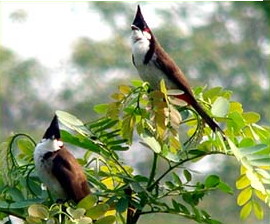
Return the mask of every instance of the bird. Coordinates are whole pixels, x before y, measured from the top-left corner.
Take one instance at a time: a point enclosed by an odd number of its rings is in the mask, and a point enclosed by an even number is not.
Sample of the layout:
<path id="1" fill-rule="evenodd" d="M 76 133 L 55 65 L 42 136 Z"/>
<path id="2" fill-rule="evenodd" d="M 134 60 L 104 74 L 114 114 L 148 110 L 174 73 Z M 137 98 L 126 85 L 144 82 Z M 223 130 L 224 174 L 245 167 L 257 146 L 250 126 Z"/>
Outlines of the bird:
<path id="1" fill-rule="evenodd" d="M 138 72 L 142 80 L 149 83 L 151 88 L 155 90 L 159 89 L 161 79 L 162 81 L 163 79 L 165 83 L 168 90 L 175 89 L 181 90 L 181 94 L 174 96 L 184 101 L 189 105 L 193 107 L 214 132 L 219 131 L 223 133 L 222 129 L 219 126 L 206 112 L 203 108 L 195 98 L 190 85 L 187 79 L 184 74 L 176 63 L 162 47 L 157 39 L 154 35 L 149 27 L 145 21 L 143 16 L 139 5 L 138 5 L 136 14 L 131 26 L 131 31 L 132 61 Z"/>
<path id="2" fill-rule="evenodd" d="M 61 140 L 58 117 L 55 115 L 50 125 L 46 131 L 40 143 L 37 144 L 34 151 L 34 157 L 35 167 L 37 174 L 40 179 L 47 187 L 58 200 L 63 201 L 68 200 L 72 200 L 77 203 L 86 196 L 90 194 L 90 189 L 88 185 L 87 180 L 82 168 L 77 161 L 74 156 L 70 153 Z"/>

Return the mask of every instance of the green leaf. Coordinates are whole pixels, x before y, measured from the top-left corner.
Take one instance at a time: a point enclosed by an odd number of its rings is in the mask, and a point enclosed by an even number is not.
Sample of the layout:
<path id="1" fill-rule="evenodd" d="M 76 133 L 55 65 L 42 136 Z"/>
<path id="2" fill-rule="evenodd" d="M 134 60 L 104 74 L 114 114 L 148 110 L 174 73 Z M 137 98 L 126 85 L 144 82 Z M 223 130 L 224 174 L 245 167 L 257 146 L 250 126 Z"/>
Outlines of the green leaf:
<path id="1" fill-rule="evenodd" d="M 146 177 L 141 175 L 137 175 L 132 178 L 137 182 L 148 182 L 149 179 Z"/>
<path id="2" fill-rule="evenodd" d="M 58 117 L 58 118 L 62 124 L 63 124 L 67 127 L 78 132 L 83 135 L 87 135 L 91 134 L 89 132 L 84 125 L 83 122 L 76 117 L 75 116 L 63 111 L 58 110 L 55 112 Z"/>
<path id="3" fill-rule="evenodd" d="M 252 203 L 251 201 L 249 202 L 243 206 L 243 207 L 240 212 L 240 217 L 241 219 L 245 219 L 250 215 L 252 208 Z"/>
<path id="4" fill-rule="evenodd" d="M 236 182 L 236 185 L 237 189 L 243 189 L 250 185 L 250 181 L 245 174 L 244 174 L 240 176 Z"/>
<path id="5" fill-rule="evenodd" d="M 255 193 L 258 199 L 259 198 L 261 201 L 265 202 L 265 200 L 267 196 L 267 195 L 262 193 L 261 191 L 255 190 Z"/>
<path id="6" fill-rule="evenodd" d="M 61 130 L 61 137 L 63 141 L 71 144 L 75 146 L 79 146 L 79 147 L 87 149 L 93 152 L 100 153 L 101 148 L 97 145 L 95 144 L 87 138 L 83 136 L 79 136 L 77 137 L 64 130 Z"/>
<path id="7" fill-rule="evenodd" d="M 113 93 L 111 96 L 111 98 L 117 101 L 120 101 L 124 99 L 125 97 L 125 95 L 121 93 Z M 110 107 L 107 109 L 109 109 L 108 112 L 110 112 L 111 107 L 113 107 L 117 108 L 119 105 L 114 103 L 109 105 Z"/>
<path id="8" fill-rule="evenodd" d="M 264 217 L 264 212 L 261 206 L 258 202 L 254 201 L 253 202 L 253 209 L 254 213 L 257 218 L 257 219 L 262 220 Z"/>
<path id="9" fill-rule="evenodd" d="M 190 182 L 192 178 L 192 177 L 191 173 L 187 170 L 185 169 L 183 172 L 187 182 Z"/>
<path id="10" fill-rule="evenodd" d="M 270 162 L 270 158 L 261 158 L 263 159 L 258 159 L 250 160 L 250 164 L 254 166 L 269 166 Z"/>
<path id="11" fill-rule="evenodd" d="M 112 120 L 109 118 L 102 118 L 98 120 L 93 122 L 87 123 L 87 128 L 88 126 L 91 130 L 92 129 L 103 126 Z"/>
<path id="12" fill-rule="evenodd" d="M 252 170 L 248 170 L 247 169 L 246 174 L 248 178 L 251 182 L 251 186 L 255 189 L 259 191 L 260 191 L 265 194 L 265 188 L 263 184 L 259 178 L 257 174 L 257 173 Z"/>
<path id="13" fill-rule="evenodd" d="M 191 155 L 196 155 L 197 156 L 201 155 L 205 155 L 208 153 L 202 150 L 196 149 L 192 149 L 194 150 L 190 150 L 187 152 Z"/>
<path id="14" fill-rule="evenodd" d="M 109 129 L 116 125 L 118 122 L 118 120 L 111 120 L 109 121 L 105 124 L 101 126 L 98 127 L 95 131 L 95 133 L 101 132 L 105 130 Z"/>
<path id="15" fill-rule="evenodd" d="M 250 147 L 254 145 L 254 140 L 250 138 L 244 138 L 244 140 L 243 138 L 239 144 L 240 149 L 241 148 L 245 148 Z"/>
<path id="16" fill-rule="evenodd" d="M 167 90 L 167 95 L 172 96 L 178 96 L 184 94 L 185 92 L 179 89 L 169 89 L 171 90 Z"/>
<path id="17" fill-rule="evenodd" d="M 229 118 L 227 123 L 229 128 L 233 128 L 237 131 L 238 131 L 244 127 L 246 126 L 244 125 L 246 125 L 244 120 L 242 116 L 237 112 L 233 112 L 229 114 L 228 117 Z"/>
<path id="18" fill-rule="evenodd" d="M 243 112 L 243 117 L 248 125 L 249 124 L 250 124 L 258 122 L 260 119 L 260 114 L 253 112 L 245 112 L 244 114 Z"/>
<path id="19" fill-rule="evenodd" d="M 182 184 L 182 182 L 179 176 L 174 172 L 173 171 L 172 175 L 174 183 L 178 186 L 181 186 Z"/>
<path id="20" fill-rule="evenodd" d="M 31 142 L 27 139 L 18 139 L 17 142 L 18 148 L 20 149 L 21 153 L 25 154 L 26 155 L 30 155 L 32 154 L 34 150 L 34 146 L 32 142 Z"/>
<path id="21" fill-rule="evenodd" d="M 221 117 L 225 117 L 226 113 L 227 114 L 229 110 L 229 102 L 226 98 L 222 97 L 218 97 L 215 101 L 212 106 L 211 111 L 214 116 Z"/>
<path id="22" fill-rule="evenodd" d="M 70 207 L 68 207 L 67 210 L 67 212 L 71 215 L 73 219 L 79 219 L 83 217 L 86 211 L 84 208 L 80 208 L 74 209 Z"/>
<path id="23" fill-rule="evenodd" d="M 0 201 L 0 208 L 7 209 L 8 209 L 10 204 L 5 201 Z"/>
<path id="24" fill-rule="evenodd" d="M 29 224 L 41 224 L 42 222 L 42 220 L 41 219 L 36 217 L 29 216 L 27 217 L 26 218 L 26 223 Z"/>
<path id="25" fill-rule="evenodd" d="M 243 112 L 242 104 L 241 104 L 238 102 L 230 102 L 230 107 L 229 111 L 232 112 L 238 112 L 240 114 L 244 113 Z"/>
<path id="26" fill-rule="evenodd" d="M 109 105 L 107 104 L 98 104 L 100 105 L 95 105 L 93 109 L 96 113 L 101 114 L 106 114 L 108 110 Z"/>
<path id="27" fill-rule="evenodd" d="M 87 209 L 86 216 L 87 216 L 95 220 L 99 218 L 105 214 L 108 210 L 109 209 L 109 205 L 107 204 L 99 204 L 93 207 L 88 210 Z"/>
<path id="28" fill-rule="evenodd" d="M 77 208 L 85 208 L 83 209 L 87 210 L 94 206 L 98 201 L 98 197 L 95 195 L 88 195 L 85 197 L 78 203 Z"/>
<path id="29" fill-rule="evenodd" d="M 178 202 L 177 202 L 173 199 L 172 198 L 172 203 L 175 211 L 178 212 L 182 211 L 181 210 L 179 205 Z"/>
<path id="30" fill-rule="evenodd" d="M 136 182 L 132 182 L 130 185 L 133 191 L 137 193 L 143 192 L 144 190 L 144 189 L 140 184 Z"/>
<path id="31" fill-rule="evenodd" d="M 204 92 L 204 98 L 209 98 L 211 99 L 217 96 L 222 91 L 222 87 L 214 87 L 216 88 L 212 88 Z"/>
<path id="32" fill-rule="evenodd" d="M 136 120 L 135 116 L 131 115 L 125 115 L 122 121 L 122 135 L 124 139 L 128 139 L 129 142 L 132 142 L 133 132 Z"/>
<path id="33" fill-rule="evenodd" d="M 181 211 L 182 212 L 189 215 L 190 213 L 190 212 L 187 207 L 180 203 L 178 203 L 178 205 Z"/>
<path id="34" fill-rule="evenodd" d="M 222 191 L 226 193 L 233 194 L 233 189 L 227 184 L 221 181 L 218 186 L 218 190 L 219 189 Z"/>
<path id="35" fill-rule="evenodd" d="M 260 152 L 266 149 L 267 148 L 269 147 L 265 144 L 258 144 L 253 146 L 243 148 L 239 148 L 239 150 L 243 156 L 256 153 Z"/>
<path id="36" fill-rule="evenodd" d="M 117 140 L 109 141 L 107 144 L 108 146 L 113 145 L 119 145 L 125 143 L 127 143 L 127 139 L 121 139 Z"/>
<path id="37" fill-rule="evenodd" d="M 140 135 L 140 136 L 143 141 L 142 144 L 143 142 L 143 146 L 144 145 L 151 149 L 156 153 L 160 153 L 161 151 L 161 146 L 157 140 L 155 138 L 148 135 L 144 133 Z"/>
<path id="38" fill-rule="evenodd" d="M 93 223 L 91 218 L 89 217 L 83 217 L 75 224 L 92 224 Z"/>
<path id="39" fill-rule="evenodd" d="M 13 201 L 18 201 L 16 202 L 24 201 L 24 197 L 22 191 L 21 191 L 18 189 L 14 187 L 9 187 L 7 191 L 10 196 L 12 197 Z"/>
<path id="40" fill-rule="evenodd" d="M 100 219 L 95 222 L 95 224 L 111 224 L 115 223 L 116 219 L 115 216 L 109 215 L 111 216 L 107 216 Z"/>
<path id="41" fill-rule="evenodd" d="M 167 90 L 164 79 L 163 78 L 160 82 L 160 88 L 161 92 L 165 94 L 166 95 L 167 94 Z"/>
<path id="42" fill-rule="evenodd" d="M 131 90 L 130 86 L 126 85 L 119 85 L 118 88 L 121 93 L 125 94 L 129 94 Z"/>
<path id="43" fill-rule="evenodd" d="M 127 146 L 125 147 L 118 145 L 114 146 L 112 146 L 109 148 L 115 151 L 125 151 L 129 150 L 129 147 Z"/>
<path id="44" fill-rule="evenodd" d="M 207 177 L 205 182 L 205 186 L 208 188 L 210 188 L 217 187 L 217 186 L 220 182 L 220 178 L 218 176 L 214 175 L 211 175 Z"/>
<path id="45" fill-rule="evenodd" d="M 123 198 L 119 198 L 121 199 L 117 202 L 116 207 L 117 212 L 121 213 L 125 212 L 128 208 L 128 204 L 129 202 L 128 198 L 122 197 Z"/>
<path id="46" fill-rule="evenodd" d="M 170 147 L 166 144 L 164 144 L 162 150 L 162 156 L 163 156 L 170 161 L 177 162 L 179 162 L 181 158 L 180 158 L 179 154 L 172 153 L 168 147 Z"/>
<path id="47" fill-rule="evenodd" d="M 252 193 L 252 189 L 253 188 L 249 187 L 241 191 L 237 198 L 237 203 L 240 207 L 241 206 L 245 204 L 251 199 Z"/>
<path id="48" fill-rule="evenodd" d="M 238 147 L 228 138 L 227 140 L 231 150 L 235 156 L 238 160 L 241 160 L 243 156 L 242 155 L 239 151 Z"/>
<path id="49" fill-rule="evenodd" d="M 49 216 L 49 211 L 47 207 L 41 204 L 35 204 L 31 205 L 28 209 L 28 212 L 29 216 L 36 217 L 42 219 L 47 219 Z"/>
<path id="50" fill-rule="evenodd" d="M 134 87 L 138 87 L 142 86 L 143 82 L 142 80 L 131 80 L 131 82 Z"/>
<path id="51" fill-rule="evenodd" d="M 167 181 L 166 180 L 165 185 L 168 189 L 173 189 L 177 187 L 170 181 Z"/>
<path id="52" fill-rule="evenodd" d="M 36 198 L 38 199 L 32 199 L 21 201 L 16 202 L 9 204 L 9 208 L 12 209 L 14 209 L 25 208 L 33 204 L 34 203 L 39 203 L 43 202 L 43 199 Z"/>

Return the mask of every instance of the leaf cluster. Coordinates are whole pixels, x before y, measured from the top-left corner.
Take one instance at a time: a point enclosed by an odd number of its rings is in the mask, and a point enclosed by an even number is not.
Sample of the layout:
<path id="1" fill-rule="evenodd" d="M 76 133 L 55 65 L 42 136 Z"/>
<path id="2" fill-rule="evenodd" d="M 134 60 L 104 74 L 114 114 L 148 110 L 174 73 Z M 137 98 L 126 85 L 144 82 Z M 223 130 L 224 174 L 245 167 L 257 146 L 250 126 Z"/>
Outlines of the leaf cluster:
<path id="1" fill-rule="evenodd" d="M 75 116 L 63 111 L 55 111 L 63 126 L 61 133 L 62 140 L 67 144 L 84 149 L 84 156 L 78 160 L 84 168 L 93 193 L 77 204 L 55 204 L 52 196 L 42 187 L 35 173 L 32 157 L 35 143 L 29 135 L 19 134 L 13 136 L 1 145 L 3 178 L 4 184 L 0 204 L 1 212 L 7 214 L 14 214 L 33 223 L 112 223 L 116 221 L 120 223 L 135 224 L 141 216 L 148 214 L 161 213 L 175 214 L 200 223 L 221 223 L 213 218 L 208 212 L 200 208 L 200 203 L 210 192 L 218 190 L 230 194 L 234 192 L 219 176 L 210 174 L 200 181 L 196 179 L 194 171 L 189 168 L 188 164 L 195 163 L 207 155 L 222 154 L 235 157 L 242 166 L 240 176 L 236 182 L 237 188 L 241 191 L 236 202 L 243 207 L 240 216 L 245 219 L 253 210 L 257 218 L 263 219 L 263 212 L 260 202 L 269 203 L 269 128 L 260 126 L 256 123 L 261 117 L 255 112 L 244 112 L 240 103 L 230 100 L 232 93 L 219 87 L 207 90 L 201 87 L 194 89 L 194 94 L 208 113 L 222 125 L 226 138 L 224 139 L 220 133 L 214 133 L 189 106 L 173 97 L 181 93 L 167 90 L 163 80 L 160 84 L 160 90 L 150 91 L 148 84 L 140 81 L 132 81 L 131 85 L 120 85 L 118 91 L 111 96 L 113 101 L 108 104 L 97 105 L 94 109 L 101 117 L 97 120 L 85 123 Z M 153 158 L 152 165 L 148 175 L 144 176 L 134 173 L 134 167 L 127 166 L 119 155 L 120 151 L 129 151 L 134 142 L 140 142 L 143 149 L 152 151 Z M 161 173 L 156 172 L 163 161 L 168 165 Z"/>

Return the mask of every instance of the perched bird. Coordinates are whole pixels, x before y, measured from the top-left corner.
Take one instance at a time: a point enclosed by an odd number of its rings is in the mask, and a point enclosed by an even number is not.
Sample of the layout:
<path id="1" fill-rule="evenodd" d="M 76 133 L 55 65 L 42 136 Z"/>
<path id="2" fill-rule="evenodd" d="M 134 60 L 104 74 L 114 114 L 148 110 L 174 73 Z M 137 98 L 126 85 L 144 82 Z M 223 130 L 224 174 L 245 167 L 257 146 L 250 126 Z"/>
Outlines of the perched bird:
<path id="1" fill-rule="evenodd" d="M 49 127 L 46 131 L 41 142 L 37 144 L 34 153 L 34 158 L 36 170 L 39 177 L 48 188 L 58 199 L 65 200 L 72 200 L 77 203 L 79 201 L 90 193 L 90 191 L 85 174 L 75 158 L 66 148 L 63 143 L 60 139 L 60 132 L 58 120 L 57 116 L 55 115 Z"/>
<path id="2" fill-rule="evenodd" d="M 195 98 L 189 83 L 181 70 L 174 61 L 165 51 L 160 44 L 150 29 L 145 21 L 143 16 L 141 12 L 140 6 L 138 4 L 137 12 L 134 20 L 131 26 L 132 32 L 131 38 L 132 40 L 132 61 L 138 72 L 143 81 L 149 82 L 151 89 L 159 89 L 160 83 L 162 79 L 164 80 L 168 89 L 180 89 L 183 93 L 183 94 L 175 96 L 191 105 L 205 121 L 213 131 L 222 131 L 218 124 L 209 116 Z"/>

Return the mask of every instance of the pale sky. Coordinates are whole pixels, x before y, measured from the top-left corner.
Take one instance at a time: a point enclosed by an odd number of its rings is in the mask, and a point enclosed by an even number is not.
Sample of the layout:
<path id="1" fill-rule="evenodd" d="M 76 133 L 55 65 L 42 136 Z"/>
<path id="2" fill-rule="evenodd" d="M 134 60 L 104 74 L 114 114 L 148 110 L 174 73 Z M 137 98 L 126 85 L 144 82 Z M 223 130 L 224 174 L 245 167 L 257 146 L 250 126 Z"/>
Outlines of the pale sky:
<path id="1" fill-rule="evenodd" d="M 20 57 L 24 59 L 31 58 L 36 58 L 44 66 L 50 69 L 50 76 L 57 74 L 61 81 L 65 76 L 65 66 L 68 64 L 72 47 L 76 40 L 81 37 L 88 37 L 96 40 L 100 40 L 108 38 L 112 32 L 109 27 L 105 26 L 98 13 L 90 9 L 88 2 L 52 2 L 25 2 L 21 1 L 11 2 L 0 2 L 0 45 L 12 50 Z M 148 13 L 143 14 L 151 27 L 154 28 L 159 21 L 153 14 L 153 8 L 149 5 L 145 5 L 142 10 Z M 10 15 L 18 10 L 24 10 L 27 16 L 24 22 L 15 21 L 10 18 Z M 156 2 L 151 3 L 157 7 L 168 7 L 174 4 L 181 4 L 178 2 Z M 208 4 L 206 8 L 202 8 L 206 13 L 214 10 L 214 5 Z M 189 23 L 198 24 L 203 21 L 200 21 L 196 17 L 190 18 Z M 182 30 L 188 29 L 186 24 L 179 24 Z M 130 2 L 135 5 L 136 7 L 136 2 Z M 134 6 L 134 14 L 136 9 Z"/>
<path id="2" fill-rule="evenodd" d="M 89 13 L 88 2 L 81 2 L 77 3 L 73 2 L 37 2 L 1 2 L 1 31 L 0 40 L 2 45 L 15 51 L 18 55 L 26 58 L 33 57 L 39 60 L 44 65 L 50 67 L 54 67 L 63 60 L 67 59 L 71 52 L 71 47 L 75 40 L 82 36 L 86 37 L 90 37 L 94 39 L 100 39 L 108 37 L 110 35 L 110 31 L 107 27 L 103 26 L 99 16 L 96 12 Z M 10 18 L 10 14 L 18 10 L 24 10 L 27 14 L 26 20 L 21 22 L 14 21 Z M 91 32 L 91 30 L 99 30 L 102 26 L 102 34 L 97 32 Z M 90 23 L 89 21 L 95 21 L 94 23 Z"/>
<path id="3" fill-rule="evenodd" d="M 95 40 L 100 40 L 108 38 L 111 34 L 111 29 L 105 25 L 100 16 L 96 11 L 89 9 L 88 2 L 30 2 L 23 2 L 18 1 L 14 2 L 0 2 L 0 45 L 10 49 L 17 53 L 20 57 L 27 58 L 32 57 L 38 59 L 42 65 L 51 68 L 59 66 L 64 62 L 69 59 L 71 52 L 72 46 L 79 37 L 89 37 Z M 144 16 L 153 29 L 160 21 L 153 13 L 155 8 L 168 8 L 180 2 L 154 2 L 143 6 L 143 11 L 147 12 Z M 17 21 L 12 19 L 10 15 L 19 10 L 21 10 L 26 13 L 26 17 L 25 21 Z M 197 24 L 201 23 L 200 18 L 189 18 L 189 23 Z M 207 7 L 201 9 L 207 12 L 214 10 L 213 5 L 207 3 Z M 182 22 L 179 26 L 188 32 L 188 25 Z M 134 13 L 135 13 L 137 2 L 129 2 L 134 5 Z"/>

